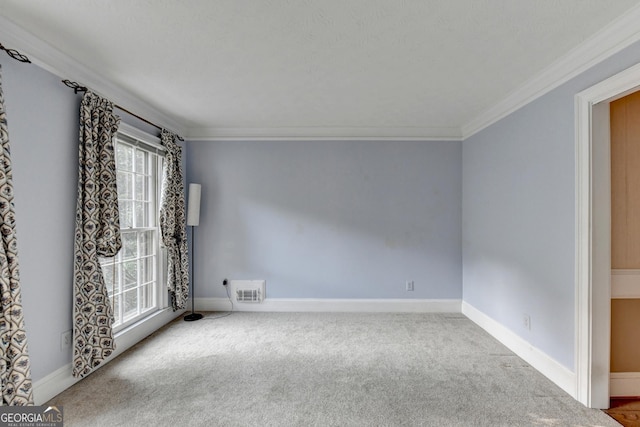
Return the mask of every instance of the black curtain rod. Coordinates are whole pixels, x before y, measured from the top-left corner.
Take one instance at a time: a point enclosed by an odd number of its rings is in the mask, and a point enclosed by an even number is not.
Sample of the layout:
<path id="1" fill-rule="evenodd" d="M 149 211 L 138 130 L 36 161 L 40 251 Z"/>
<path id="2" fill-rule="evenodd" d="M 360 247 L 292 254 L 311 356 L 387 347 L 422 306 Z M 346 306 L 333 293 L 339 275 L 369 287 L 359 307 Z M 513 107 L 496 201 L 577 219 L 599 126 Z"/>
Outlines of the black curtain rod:
<path id="1" fill-rule="evenodd" d="M 0 50 L 4 50 L 10 57 L 20 62 L 25 63 L 31 63 L 30 59 L 25 55 L 14 49 L 7 48 L 0 42 Z M 128 114 L 160 130 L 164 128 L 116 104 L 114 104 L 115 107 Z M 73 82 L 67 79 L 61 81 L 65 84 L 65 85 L 74 90 L 74 93 L 82 92 L 86 92 L 88 90 L 87 87 L 81 85 L 76 82 Z M 181 141 L 185 141 L 182 137 L 178 135 L 175 136 Z"/>
<path id="2" fill-rule="evenodd" d="M 31 63 L 31 62 L 27 56 L 14 49 L 10 49 L 5 47 L 0 42 L 0 50 L 4 50 L 10 57 L 20 62 L 27 63 Z"/>
<path id="3" fill-rule="evenodd" d="M 164 129 L 164 128 L 126 109 L 114 103 L 114 107 L 115 107 L 124 112 L 152 126 L 160 130 Z M 74 93 L 82 92 L 86 92 L 88 90 L 87 87 L 81 85 L 76 82 L 73 82 L 67 79 L 61 81 L 68 87 L 74 90 Z M 185 141 L 182 137 L 178 135 L 175 136 L 181 141 Z"/>

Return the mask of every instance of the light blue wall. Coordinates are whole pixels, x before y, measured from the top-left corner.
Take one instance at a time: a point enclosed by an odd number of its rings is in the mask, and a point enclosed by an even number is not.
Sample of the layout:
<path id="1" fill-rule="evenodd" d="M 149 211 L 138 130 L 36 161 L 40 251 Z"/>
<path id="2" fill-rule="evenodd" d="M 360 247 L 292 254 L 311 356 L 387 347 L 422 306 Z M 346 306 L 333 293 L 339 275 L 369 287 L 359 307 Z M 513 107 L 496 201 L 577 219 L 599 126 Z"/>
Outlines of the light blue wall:
<path id="1" fill-rule="evenodd" d="M 463 297 L 465 301 L 508 328 L 570 369 L 574 367 L 575 295 L 574 271 L 575 259 L 575 217 L 574 98 L 577 93 L 640 61 L 640 44 L 636 44 L 599 65 L 587 71 L 479 133 L 467 139 L 463 144 Z M 526 312 L 531 317 L 531 331 L 525 330 L 522 317 Z"/>
<path id="2" fill-rule="evenodd" d="M 60 78 L 32 64 L 21 64 L 0 52 L 0 61 L 11 148 L 22 294 L 33 381 L 39 380 L 71 362 L 71 349 L 60 350 L 60 334 L 72 328 L 73 242 L 77 191 L 79 112 L 81 96 L 62 84 Z M 157 130 L 126 114 L 121 114 L 123 121 L 149 132 L 157 134 Z"/>
<path id="3" fill-rule="evenodd" d="M 196 297 L 225 297 L 222 279 L 266 279 L 268 298 L 461 298 L 461 142 L 402 142 L 356 141 L 293 142 L 273 141 L 249 142 L 233 141 L 229 142 L 189 142 L 188 181 L 202 184 L 201 224 L 196 230 Z M 407 279 L 415 282 L 415 292 L 404 291 Z"/>
<path id="4" fill-rule="evenodd" d="M 266 279 L 268 296 L 278 298 L 460 298 L 487 314 L 572 370 L 574 351 L 574 94 L 640 61 L 640 44 L 636 44 L 463 142 L 406 142 L 360 141 L 289 142 L 277 141 L 190 142 L 187 160 L 187 182 L 203 183 L 202 218 L 196 234 L 196 280 L 198 297 L 225 297 L 221 279 Z M 70 351 L 60 351 L 60 334 L 71 328 L 72 260 L 77 171 L 78 96 L 61 84 L 59 78 L 33 65 L 22 64 L 0 55 L 12 151 L 18 235 L 24 305 L 34 381 L 69 363 Z M 531 332 L 522 327 L 522 314 L 531 315 Z M 415 280 L 415 292 L 404 291 L 405 280 Z"/>
<path id="5" fill-rule="evenodd" d="M 80 97 L 64 86 L 57 77 L 31 64 L 21 64 L 2 54 L 0 58 L 13 166 L 17 234 L 23 302 L 33 379 L 37 380 L 71 362 L 71 350 L 60 351 L 60 333 L 71 329 L 73 253 L 73 242 L 77 179 L 77 164 L 78 116 Z"/>

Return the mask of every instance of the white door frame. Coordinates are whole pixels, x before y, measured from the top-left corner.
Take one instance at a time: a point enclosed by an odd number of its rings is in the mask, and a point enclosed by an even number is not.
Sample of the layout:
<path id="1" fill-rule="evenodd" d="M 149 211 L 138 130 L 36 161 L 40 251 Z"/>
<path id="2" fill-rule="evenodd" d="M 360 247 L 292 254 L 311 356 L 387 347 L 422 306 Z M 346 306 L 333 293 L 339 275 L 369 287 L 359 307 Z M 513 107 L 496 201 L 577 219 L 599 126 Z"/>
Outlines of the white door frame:
<path id="1" fill-rule="evenodd" d="M 597 408 L 608 408 L 609 404 L 611 293 L 610 277 L 611 271 L 611 220 L 610 147 L 609 106 L 610 102 L 637 90 L 640 86 L 640 63 L 579 93 L 575 96 L 576 134 L 575 148 L 576 160 L 576 205 L 575 292 L 576 328 L 575 347 L 576 399 L 588 407 Z"/>

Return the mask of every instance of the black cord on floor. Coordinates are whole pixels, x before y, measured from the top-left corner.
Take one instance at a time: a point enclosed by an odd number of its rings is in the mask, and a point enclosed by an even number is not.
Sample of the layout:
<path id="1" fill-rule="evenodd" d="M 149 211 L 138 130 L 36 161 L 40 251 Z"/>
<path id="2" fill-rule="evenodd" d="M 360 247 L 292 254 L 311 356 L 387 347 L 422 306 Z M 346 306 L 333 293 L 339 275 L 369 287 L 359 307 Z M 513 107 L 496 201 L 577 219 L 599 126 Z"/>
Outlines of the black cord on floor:
<path id="1" fill-rule="evenodd" d="M 214 320 L 230 316 L 234 311 L 234 307 L 233 302 L 230 296 L 228 286 L 225 286 L 226 293 L 229 301 L 231 305 L 231 310 L 228 312 L 222 315 L 208 317 L 210 316 L 204 316 L 203 319 L 212 320 Z"/>
<path id="2" fill-rule="evenodd" d="M 205 316 L 202 318 L 205 320 L 214 320 L 230 316 L 230 315 L 234 312 L 230 311 L 222 315 L 216 316 L 215 317 Z"/>

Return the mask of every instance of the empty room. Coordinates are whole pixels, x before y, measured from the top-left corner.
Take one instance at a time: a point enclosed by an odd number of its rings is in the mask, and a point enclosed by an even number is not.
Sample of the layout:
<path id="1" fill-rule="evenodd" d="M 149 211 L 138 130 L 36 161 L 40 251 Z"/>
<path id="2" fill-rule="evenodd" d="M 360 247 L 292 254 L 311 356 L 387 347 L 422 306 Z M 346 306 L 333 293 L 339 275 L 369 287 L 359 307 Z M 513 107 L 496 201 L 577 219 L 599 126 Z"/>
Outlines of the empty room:
<path id="1" fill-rule="evenodd" d="M 640 409 L 640 205 L 640 81 L 640 0 L 553 0 L 297 1 L 169 0 L 91 1 L 0 0 L 0 198 L 2 325 L 0 425 L 95 426 L 594 426 L 639 425 Z"/>

